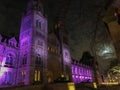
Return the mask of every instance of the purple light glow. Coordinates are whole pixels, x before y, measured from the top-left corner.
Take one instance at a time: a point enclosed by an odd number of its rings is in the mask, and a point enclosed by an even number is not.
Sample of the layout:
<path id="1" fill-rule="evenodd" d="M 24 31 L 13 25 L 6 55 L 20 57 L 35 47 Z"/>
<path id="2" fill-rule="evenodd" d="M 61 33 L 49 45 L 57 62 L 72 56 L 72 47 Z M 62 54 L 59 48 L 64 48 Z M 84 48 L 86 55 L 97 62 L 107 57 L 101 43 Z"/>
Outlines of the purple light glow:
<path id="1" fill-rule="evenodd" d="M 3 67 L 1 67 L 0 72 L 0 77 L 2 77 L 7 70 L 8 72 L 7 68 Z"/>
<path id="2" fill-rule="evenodd" d="M 2 62 L 0 70 L 0 81 L 4 75 L 5 72 L 9 71 L 7 67 L 4 67 L 6 58 L 5 56 L 2 61 L 1 59 Z"/>
<path id="3" fill-rule="evenodd" d="M 70 63 L 71 59 L 70 61 L 70 54 L 68 49 L 64 47 L 63 50 L 63 56 L 64 60 L 66 63 Z"/>
<path id="4" fill-rule="evenodd" d="M 5 57 L 1 60 L 2 62 L 1 66 L 3 67 L 5 65 L 6 57 Z"/>
<path id="5" fill-rule="evenodd" d="M 92 76 L 91 69 L 88 67 L 84 65 L 78 66 L 80 65 L 73 64 L 72 67 L 72 79 L 74 83 L 79 83 L 83 81 L 89 80 L 89 82 L 92 82 Z"/>

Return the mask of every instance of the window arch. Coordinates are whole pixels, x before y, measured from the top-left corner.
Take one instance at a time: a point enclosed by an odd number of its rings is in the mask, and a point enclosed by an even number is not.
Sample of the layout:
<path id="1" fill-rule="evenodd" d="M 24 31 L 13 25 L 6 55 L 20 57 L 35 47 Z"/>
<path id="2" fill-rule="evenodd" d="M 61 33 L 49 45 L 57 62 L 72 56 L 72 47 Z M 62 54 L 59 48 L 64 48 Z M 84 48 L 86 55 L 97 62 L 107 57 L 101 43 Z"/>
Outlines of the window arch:
<path id="1" fill-rule="evenodd" d="M 41 24 L 40 20 L 36 20 L 36 27 L 40 29 L 41 29 Z"/>
<path id="2" fill-rule="evenodd" d="M 8 54 L 6 58 L 5 64 L 9 65 L 13 65 L 13 56 L 10 54 Z"/>
<path id="3" fill-rule="evenodd" d="M 26 71 L 23 70 L 19 72 L 20 74 L 20 82 L 24 82 L 26 75 Z"/>
<path id="4" fill-rule="evenodd" d="M 37 65 L 41 65 L 42 63 L 41 56 L 38 54 L 37 53 L 35 60 L 35 64 Z"/>
<path id="5" fill-rule="evenodd" d="M 27 63 L 27 54 L 24 54 L 22 60 L 22 65 L 28 64 Z"/>
<path id="6" fill-rule="evenodd" d="M 40 70 L 35 70 L 34 75 L 34 81 L 36 82 L 37 81 L 41 81 L 41 74 Z"/>
<path id="7" fill-rule="evenodd" d="M 11 84 L 12 82 L 11 83 L 12 78 L 11 80 L 12 74 L 11 72 L 5 72 L 5 76 L 4 81 L 5 84 Z"/>

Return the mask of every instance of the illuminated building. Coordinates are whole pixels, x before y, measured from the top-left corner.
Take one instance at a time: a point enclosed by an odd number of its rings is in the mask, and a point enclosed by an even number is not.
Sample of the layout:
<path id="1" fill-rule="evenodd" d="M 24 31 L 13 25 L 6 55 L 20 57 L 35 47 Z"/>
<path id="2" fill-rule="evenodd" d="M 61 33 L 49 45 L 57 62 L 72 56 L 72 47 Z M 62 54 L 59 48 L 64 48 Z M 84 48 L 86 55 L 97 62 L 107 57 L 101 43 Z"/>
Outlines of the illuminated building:
<path id="1" fill-rule="evenodd" d="M 72 65 L 72 78 L 75 83 L 88 82 L 93 82 L 93 70 L 90 66 L 80 63 L 79 61 L 73 60 Z"/>
<path id="2" fill-rule="evenodd" d="M 67 34 L 62 30 L 61 34 L 62 43 L 59 39 L 58 35 L 55 33 L 48 33 L 47 22 L 47 18 L 45 17 L 43 9 L 41 3 L 37 0 L 31 0 L 28 4 L 26 12 L 23 14 L 21 22 L 20 34 L 19 35 L 19 40 L 17 41 L 15 37 L 12 37 L 6 38 L 2 35 L 0 35 L 0 86 L 10 86 L 29 85 L 40 84 L 53 82 L 59 77 L 60 77 L 62 73 L 66 78 L 67 80 L 71 80 L 72 76 L 72 72 L 71 67 L 74 68 L 75 65 L 72 64 L 71 61 L 70 51 L 67 38 Z M 91 72 L 88 66 L 83 65 L 79 67 L 83 70 L 83 68 L 85 73 L 82 73 L 82 78 L 89 78 L 91 82 L 92 81 L 91 76 Z M 56 29 L 57 33 L 58 32 L 60 30 Z M 87 74 L 90 76 L 83 76 Z M 62 45 L 62 47 L 59 46 Z"/>

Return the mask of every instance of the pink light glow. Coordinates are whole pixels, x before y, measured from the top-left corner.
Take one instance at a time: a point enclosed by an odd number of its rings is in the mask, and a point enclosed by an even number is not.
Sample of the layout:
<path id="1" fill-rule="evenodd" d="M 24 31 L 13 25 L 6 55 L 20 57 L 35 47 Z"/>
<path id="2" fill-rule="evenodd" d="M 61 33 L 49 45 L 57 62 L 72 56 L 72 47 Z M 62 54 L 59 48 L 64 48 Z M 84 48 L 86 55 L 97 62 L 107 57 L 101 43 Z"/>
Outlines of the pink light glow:
<path id="1" fill-rule="evenodd" d="M 73 64 L 72 67 L 72 78 L 75 83 L 79 83 L 83 81 L 89 80 L 89 78 L 91 83 L 92 81 L 92 76 L 91 69 L 89 68 L 87 68 L 83 65 L 82 67 L 78 65 Z"/>
<path id="2" fill-rule="evenodd" d="M 1 78 L 4 74 L 4 73 L 8 71 L 9 70 L 5 67 L 1 67 L 0 72 L 0 76 Z"/>
<path id="3" fill-rule="evenodd" d="M 75 77 L 78 78 L 78 76 Z"/>
<path id="4" fill-rule="evenodd" d="M 2 78 L 2 76 L 5 75 L 3 74 L 9 70 L 5 67 L 4 68 L 6 57 L 4 57 L 2 61 L 3 61 L 1 65 L 0 72 L 0 78 Z"/>
<path id="5" fill-rule="evenodd" d="M 5 64 L 6 57 L 4 57 L 2 61 L 1 59 L 2 63 L 1 66 L 2 64 L 2 68 Z"/>

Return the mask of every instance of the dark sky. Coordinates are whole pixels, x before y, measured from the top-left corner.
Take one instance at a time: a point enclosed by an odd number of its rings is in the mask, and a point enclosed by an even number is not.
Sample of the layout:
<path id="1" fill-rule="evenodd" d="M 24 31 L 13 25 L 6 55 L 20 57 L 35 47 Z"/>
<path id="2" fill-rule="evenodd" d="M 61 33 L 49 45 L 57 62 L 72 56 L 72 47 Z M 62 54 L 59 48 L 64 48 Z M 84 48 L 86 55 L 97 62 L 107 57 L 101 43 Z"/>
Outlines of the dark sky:
<path id="1" fill-rule="evenodd" d="M 102 17 L 103 17 L 108 5 L 110 0 L 43 0 L 44 6 L 45 11 L 48 17 L 49 30 L 52 30 L 53 24 L 54 21 L 56 17 L 60 15 L 64 15 L 65 17 L 65 29 L 69 32 L 70 44 L 71 51 L 72 57 L 79 60 L 80 59 L 83 52 L 86 51 L 90 50 L 90 36 L 95 29 L 96 24 L 96 20 L 98 20 L 98 25 L 99 29 L 103 36 L 105 36 L 104 35 L 106 28 L 106 27 L 103 21 L 102 22 Z M 28 0 L 0 0 L 0 33 L 11 34 L 12 36 L 13 32 L 15 35 L 18 35 L 20 28 L 21 17 L 26 8 Z"/>
<path id="2" fill-rule="evenodd" d="M 9 34 L 16 33 L 18 34 L 19 32 L 20 24 L 22 13 L 25 9 L 26 3 L 28 1 L 24 0 L 1 0 L 0 3 L 0 32 L 3 33 Z"/>

